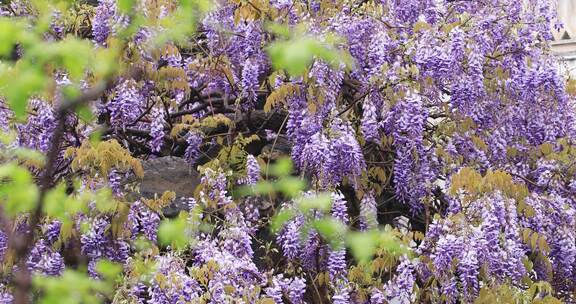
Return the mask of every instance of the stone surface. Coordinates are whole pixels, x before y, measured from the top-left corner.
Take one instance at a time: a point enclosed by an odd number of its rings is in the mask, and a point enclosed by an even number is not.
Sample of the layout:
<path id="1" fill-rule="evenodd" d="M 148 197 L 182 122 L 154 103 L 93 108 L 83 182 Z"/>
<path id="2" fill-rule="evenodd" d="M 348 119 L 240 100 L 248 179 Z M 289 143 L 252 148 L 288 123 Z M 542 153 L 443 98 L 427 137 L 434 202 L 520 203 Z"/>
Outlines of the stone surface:
<path id="1" fill-rule="evenodd" d="M 156 196 L 159 197 L 166 191 L 172 191 L 176 193 L 176 199 L 171 205 L 163 210 L 165 217 L 174 217 L 182 210 L 186 210 L 187 206 L 184 198 L 194 197 L 194 191 L 200 182 L 199 173 L 187 162 L 183 158 L 168 156 L 152 159 L 142 161 L 144 172 L 144 177 L 139 186 L 141 196 L 151 199 Z"/>
<path id="2" fill-rule="evenodd" d="M 270 139 L 269 143 L 264 146 L 262 150 L 262 155 L 273 160 L 283 156 L 290 156 L 291 150 L 291 142 L 287 139 L 285 135 L 279 135 L 276 141 Z"/>

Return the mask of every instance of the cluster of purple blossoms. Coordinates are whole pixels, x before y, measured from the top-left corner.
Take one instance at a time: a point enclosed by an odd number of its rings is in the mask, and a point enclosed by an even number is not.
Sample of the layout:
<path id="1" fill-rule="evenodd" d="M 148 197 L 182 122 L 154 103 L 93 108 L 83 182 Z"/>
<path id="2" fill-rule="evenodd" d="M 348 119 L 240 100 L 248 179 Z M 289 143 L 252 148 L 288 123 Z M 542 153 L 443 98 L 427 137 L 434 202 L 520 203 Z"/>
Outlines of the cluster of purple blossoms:
<path id="1" fill-rule="evenodd" d="M 46 223 L 43 228 L 43 232 L 44 238 L 48 245 L 49 244 L 53 244 L 59 239 L 61 231 L 62 224 L 59 220 L 55 220 L 48 223 Z"/>
<path id="2" fill-rule="evenodd" d="M 385 129 L 389 130 L 394 139 L 394 144 L 396 148 L 396 154 L 394 168 L 394 184 L 397 196 L 402 200 L 410 204 L 412 210 L 419 210 L 422 208 L 420 200 L 427 194 L 427 183 L 433 179 L 429 166 L 423 143 L 424 129 L 427 118 L 427 111 L 424 107 L 422 97 L 415 93 L 409 93 L 410 95 L 391 109 L 383 123 Z"/>
<path id="3" fill-rule="evenodd" d="M 260 178 L 260 166 L 257 160 L 253 155 L 249 154 L 248 155 L 246 159 L 246 176 L 240 180 L 240 184 L 253 185 L 257 183 Z"/>
<path id="4" fill-rule="evenodd" d="M 370 99 L 366 99 L 366 101 L 363 105 L 363 111 L 361 127 L 362 133 L 366 141 L 378 142 L 380 138 L 378 130 L 379 130 L 379 122 L 378 111 L 374 102 Z"/>
<path id="5" fill-rule="evenodd" d="M 360 204 L 359 225 L 361 230 L 367 230 L 374 229 L 378 227 L 377 203 L 373 194 L 371 193 L 365 193 L 361 200 Z"/>
<path id="6" fill-rule="evenodd" d="M 265 288 L 265 294 L 272 299 L 278 304 L 284 304 L 283 298 L 289 299 L 288 303 L 301 304 L 305 303 L 303 300 L 304 293 L 306 288 L 306 280 L 302 278 L 297 277 L 291 278 L 285 278 L 283 274 L 279 274 L 272 277 L 272 281 L 269 287 Z"/>
<path id="7" fill-rule="evenodd" d="M 301 169 L 320 179 L 323 184 L 327 187 L 337 185 L 342 182 L 345 177 L 349 178 L 352 183 L 356 185 L 356 179 L 366 167 L 364 158 L 361 147 L 356 138 L 355 133 L 351 126 L 336 118 L 330 129 L 325 132 L 320 130 L 313 134 L 303 143 L 294 147 L 293 154 L 297 153 L 297 163 Z"/>
<path id="8" fill-rule="evenodd" d="M 140 201 L 135 201 L 130 207 L 130 211 L 129 211 L 126 224 L 128 225 L 131 233 L 132 238 L 134 238 L 140 234 L 144 235 L 147 239 L 155 243 L 157 239 L 157 232 L 160 222 L 160 216 L 154 211 Z"/>
<path id="9" fill-rule="evenodd" d="M 332 282 L 330 286 L 334 291 L 334 299 L 342 299 L 339 301 L 344 301 L 350 297 L 346 288 L 348 282 L 346 277 L 347 269 L 346 251 L 342 235 L 336 236 L 337 240 L 332 244 L 321 243 L 320 235 L 315 230 L 308 227 L 309 225 L 308 221 L 320 218 L 323 213 L 319 210 L 313 210 L 308 213 L 303 213 L 297 208 L 297 204 L 287 204 L 284 208 L 290 208 L 296 212 L 296 217 L 286 223 L 278 234 L 276 241 L 282 249 L 282 253 L 289 261 L 294 262 L 301 263 L 307 271 L 315 272 L 319 269 L 325 270 L 329 275 Z M 333 193 L 331 197 L 332 201 L 332 207 L 329 215 L 333 218 L 340 221 L 344 224 L 348 224 L 349 222 L 347 203 L 344 197 L 341 193 Z M 313 193 L 308 193 L 303 198 L 313 195 Z M 275 290 L 271 288 L 271 292 Z"/>
<path id="10" fill-rule="evenodd" d="M 324 99 L 322 101 L 318 102 L 320 115 L 326 115 L 328 111 L 332 108 L 340 92 L 342 82 L 344 76 L 343 69 L 333 69 L 328 63 L 321 61 L 315 61 L 310 70 L 309 76 L 315 80 L 314 86 L 321 88 Z"/>
<path id="11" fill-rule="evenodd" d="M 162 112 L 158 109 L 154 108 L 152 111 L 152 121 L 150 124 L 150 135 L 152 139 L 149 143 L 152 152 L 157 153 L 161 151 L 164 141 L 165 134 L 164 127 L 164 116 Z"/>
<path id="12" fill-rule="evenodd" d="M 138 119 L 142 112 L 145 104 L 145 96 L 137 86 L 136 82 L 132 80 L 124 80 L 116 89 L 114 98 L 107 103 L 104 110 L 109 113 L 112 126 L 122 128 L 130 125 Z"/>
<path id="13" fill-rule="evenodd" d="M 156 269 L 152 276 L 153 280 L 149 282 L 149 286 L 146 291 L 149 297 L 149 302 L 145 302 L 142 296 L 143 291 L 138 289 L 134 290 L 136 297 L 140 303 L 169 304 L 170 303 L 189 303 L 193 301 L 198 300 L 201 290 L 198 282 L 186 274 L 184 261 L 172 255 L 166 255 L 157 258 Z"/>
<path id="14" fill-rule="evenodd" d="M 8 291 L 7 291 L 5 286 L 2 284 L 0 284 L 0 303 L 4 303 L 6 304 L 13 303 L 14 299 L 13 295 Z"/>
<path id="15" fill-rule="evenodd" d="M 347 273 L 346 250 L 343 246 L 344 246 L 343 240 L 340 240 L 339 244 L 336 245 L 341 248 L 331 248 L 328 254 L 327 263 L 327 267 L 331 282 L 332 287 L 334 290 L 334 294 L 332 298 L 333 303 L 349 303 L 349 297 L 350 299 L 349 291 L 346 285 L 347 281 L 346 275 Z M 344 197 L 341 193 L 332 193 L 332 203 L 331 214 L 332 218 L 340 221 L 344 224 L 348 224 L 349 220 L 347 209 L 347 203 Z M 342 236 L 336 236 L 336 238 L 340 238 Z"/>
<path id="16" fill-rule="evenodd" d="M 460 300 L 466 302 L 472 302 L 478 295 L 481 284 L 480 270 L 483 266 L 487 274 L 497 282 L 503 282 L 509 278 L 518 281 L 528 273 L 522 259 L 528 254 L 519 234 L 518 216 L 514 201 L 506 198 L 498 192 L 496 193 L 470 203 L 465 214 L 473 222 L 480 220 L 480 224 L 473 226 L 466 223 L 451 221 L 447 219 L 432 224 L 428 237 L 418 248 L 418 253 L 429 256 L 434 266 L 432 273 L 437 279 L 443 293 L 447 294 L 447 301 L 454 303 Z M 459 261 L 454 269 L 453 265 L 455 261 Z M 483 284 L 494 284 L 492 280 Z"/>
<path id="17" fill-rule="evenodd" d="M 21 130 L 21 132 L 24 136 L 19 137 L 21 145 L 44 152 L 48 151 L 50 147 L 51 142 L 50 142 L 53 132 L 56 127 L 56 121 L 54 112 L 50 105 L 41 100 L 35 99 L 30 101 L 30 106 L 36 111 L 36 115 L 30 116 L 26 124 L 18 125 L 17 128 Z M 30 130 L 33 132 L 25 132 L 25 130 Z"/>
<path id="18" fill-rule="evenodd" d="M 301 216 L 296 217 L 296 218 L 285 225 L 282 230 L 279 234 L 276 241 L 281 246 L 282 250 L 284 256 L 290 260 L 294 260 L 300 256 L 302 250 L 300 230 L 303 224 L 304 218 Z"/>
<path id="19" fill-rule="evenodd" d="M 355 133 L 351 126 L 336 120 L 333 124 L 331 129 L 332 135 L 332 140 L 330 144 L 329 151 L 328 161 L 323 169 L 322 175 L 324 175 L 327 183 L 334 185 L 339 184 L 345 176 L 352 180 L 352 184 L 356 184 L 356 178 L 365 170 L 366 166 L 362 150 L 356 138 Z"/>
<path id="20" fill-rule="evenodd" d="M 302 259 L 303 264 L 316 265 L 316 263 L 311 263 L 312 260 L 316 260 L 317 254 L 317 250 L 320 246 L 318 233 L 314 230 L 311 230 L 304 234 L 304 228 L 307 220 L 312 219 L 316 219 L 322 215 L 320 211 L 313 210 L 310 214 L 304 214 L 299 211 L 297 203 L 295 201 L 291 201 L 284 204 L 283 208 L 297 212 L 294 218 L 284 224 L 282 228 L 276 236 L 276 241 L 282 249 L 283 255 L 290 261 Z M 313 197 L 314 193 L 304 193 L 303 198 Z"/>
<path id="21" fill-rule="evenodd" d="M 5 254 L 8 248 L 8 238 L 7 234 L 0 230 L 0 261 L 3 261 L 4 257 Z"/>
<path id="22" fill-rule="evenodd" d="M 345 286 L 338 286 L 338 284 L 335 288 L 335 292 L 331 299 L 332 303 L 339 304 L 347 304 L 351 302 L 350 299 L 350 294 L 348 288 Z"/>
<path id="23" fill-rule="evenodd" d="M 59 11 L 54 11 L 50 26 L 51 29 L 54 34 L 55 39 L 62 39 L 64 36 L 65 27 L 64 23 L 62 19 L 62 13 Z"/>
<path id="24" fill-rule="evenodd" d="M 247 98 L 248 104 L 242 107 L 246 110 L 253 108 L 256 102 L 257 98 L 256 90 L 258 89 L 259 85 L 258 77 L 259 75 L 259 66 L 252 60 L 249 57 L 244 63 L 241 76 L 242 92 L 243 97 Z"/>
<path id="25" fill-rule="evenodd" d="M 202 136 L 197 132 L 190 131 L 186 136 L 186 140 L 187 146 L 184 154 L 184 158 L 189 162 L 193 164 L 196 160 L 200 154 L 200 148 L 202 144 Z"/>
<path id="26" fill-rule="evenodd" d="M 39 240 L 32 249 L 27 260 L 27 265 L 30 270 L 36 273 L 44 275 L 55 276 L 60 275 L 63 271 L 65 267 L 63 258 L 60 253 L 51 248 L 44 240 Z"/>
<path id="27" fill-rule="evenodd" d="M 103 259 L 115 262 L 123 263 L 128 259 L 130 251 L 130 246 L 126 241 L 113 238 L 109 228 L 111 222 L 101 217 L 99 218 L 90 219 L 88 223 L 89 226 L 87 232 L 83 233 L 80 238 L 81 244 L 81 253 L 89 258 L 88 270 L 91 276 L 98 277 L 95 267 L 97 262 L 102 259 Z"/>
<path id="28" fill-rule="evenodd" d="M 546 260 L 535 262 L 534 269 L 536 273 L 536 277 L 541 280 L 552 280 L 552 284 L 559 292 L 564 293 L 573 289 L 575 284 L 573 279 L 576 274 L 576 268 L 574 264 L 576 260 L 576 246 L 574 243 L 575 237 L 574 230 L 576 226 L 576 211 L 571 207 L 574 202 L 557 194 L 546 196 L 537 194 L 533 194 L 526 199 L 527 205 L 534 209 L 534 216 L 530 217 L 525 216 L 519 219 L 519 224 L 529 228 L 545 239 L 550 248 L 550 253 L 540 248 L 538 252 L 550 260 L 553 272 L 553 277 L 549 277 L 549 267 L 542 265 Z"/>
<path id="29" fill-rule="evenodd" d="M 398 265 L 398 266 L 396 271 L 398 275 L 388 282 L 384 288 L 384 292 L 388 301 L 390 302 L 406 304 L 413 303 L 414 299 L 413 294 L 413 290 L 415 283 L 416 277 L 414 273 L 415 264 L 412 262 L 406 258 Z"/>
<path id="30" fill-rule="evenodd" d="M 112 191 L 114 195 L 119 196 L 123 195 L 122 190 L 122 178 L 121 174 L 117 171 L 115 170 L 111 170 L 108 176 L 108 184 Z"/>
<path id="31" fill-rule="evenodd" d="M 112 0 L 99 0 L 99 4 L 96 8 L 96 13 L 92 22 L 93 36 L 96 43 L 103 45 L 106 41 L 113 31 L 113 25 L 117 16 L 117 8 L 116 1 Z"/>

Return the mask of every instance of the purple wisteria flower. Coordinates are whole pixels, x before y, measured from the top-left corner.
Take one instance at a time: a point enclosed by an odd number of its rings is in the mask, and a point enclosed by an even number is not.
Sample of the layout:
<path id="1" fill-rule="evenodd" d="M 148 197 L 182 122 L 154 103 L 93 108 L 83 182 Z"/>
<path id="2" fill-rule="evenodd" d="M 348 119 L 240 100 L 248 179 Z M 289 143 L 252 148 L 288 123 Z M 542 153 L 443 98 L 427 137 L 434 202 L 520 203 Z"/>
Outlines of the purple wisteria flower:
<path id="1" fill-rule="evenodd" d="M 64 261 L 63 257 L 57 252 L 52 249 L 44 240 L 39 240 L 35 245 L 30 252 L 29 256 L 27 260 L 27 265 L 30 270 L 36 273 L 44 275 L 53 276 L 57 276 L 61 274 L 65 268 Z"/>
<path id="2" fill-rule="evenodd" d="M 243 104 L 243 109 L 249 109 L 253 108 L 257 98 L 256 91 L 259 86 L 258 75 L 259 77 L 259 67 L 257 63 L 249 58 L 244 63 L 241 80 L 243 98 L 244 96 L 247 100 L 245 104 Z"/>
<path id="3" fill-rule="evenodd" d="M 99 0 L 99 4 L 96 8 L 96 13 L 94 18 L 92 22 L 92 29 L 95 43 L 96 42 L 99 44 L 104 44 L 109 36 L 113 32 L 112 26 L 115 21 L 116 13 L 117 8 L 115 0 Z"/>
<path id="4" fill-rule="evenodd" d="M 8 238 L 7 234 L 0 230 L 0 261 L 3 261 L 4 257 L 5 254 L 8 248 Z"/>
<path id="5" fill-rule="evenodd" d="M 161 151 L 164 141 L 165 134 L 164 127 L 164 116 L 162 112 L 158 109 L 154 108 L 152 111 L 152 121 L 150 125 L 150 135 L 152 139 L 149 144 L 151 148 L 152 152 L 156 152 L 157 153 Z"/>
<path id="6" fill-rule="evenodd" d="M 140 234 L 144 235 L 147 239 L 153 242 L 157 241 L 157 231 L 160 224 L 160 217 L 155 211 L 150 209 L 144 204 L 140 201 L 136 201 L 130 206 L 130 210 L 128 214 L 127 221 L 131 234 L 133 238 Z"/>
<path id="7" fill-rule="evenodd" d="M 192 131 L 190 131 L 186 136 L 186 142 L 188 146 L 186 147 L 185 154 L 184 156 L 187 161 L 193 164 L 196 160 L 200 154 L 200 147 L 202 144 L 202 137 L 199 133 Z"/>
<path id="8" fill-rule="evenodd" d="M 62 224 L 60 221 L 56 220 L 53 221 L 49 223 L 47 223 L 44 227 L 44 236 L 47 243 L 48 244 L 52 244 L 56 242 L 60 236 L 60 235 Z"/>
<path id="9" fill-rule="evenodd" d="M 89 227 L 87 232 L 81 235 L 80 239 L 81 243 L 81 252 L 89 258 L 88 270 L 91 276 L 98 277 L 95 268 L 97 262 L 101 259 L 109 260 L 115 262 L 124 263 L 128 258 L 130 250 L 129 244 L 126 241 L 122 240 L 113 239 L 110 231 L 109 230 L 110 222 L 103 218 L 96 218 L 88 222 Z"/>
<path id="10" fill-rule="evenodd" d="M 377 213 L 377 203 L 372 193 L 365 193 L 360 203 L 360 213 L 359 218 L 360 224 L 360 228 L 364 230 L 368 230 L 372 229 L 377 228 L 378 224 Z"/>
<path id="11" fill-rule="evenodd" d="M 5 304 L 11 304 L 14 302 L 14 298 L 13 296 L 7 289 L 3 284 L 0 284 L 0 303 Z"/>
<path id="12" fill-rule="evenodd" d="M 284 226 L 282 230 L 278 235 L 276 242 L 281 246 L 284 256 L 291 260 L 295 259 L 300 255 L 301 251 L 301 243 L 300 230 L 302 227 L 304 218 L 298 217 L 291 221 Z"/>
<path id="13" fill-rule="evenodd" d="M 379 138 L 379 133 L 378 131 L 379 127 L 378 114 L 376 106 L 372 100 L 367 99 L 363 106 L 363 112 L 362 119 L 361 128 L 364 138 L 368 141 L 378 142 Z"/>
<path id="14" fill-rule="evenodd" d="M 123 128 L 136 121 L 139 117 L 145 104 L 145 97 L 142 91 L 138 88 L 138 84 L 132 80 L 124 80 L 116 89 L 114 98 L 107 103 L 104 110 L 109 111 L 111 126 Z"/>
<path id="15" fill-rule="evenodd" d="M 147 290 L 150 299 L 150 303 L 160 304 L 177 303 L 189 303 L 198 300 L 201 290 L 199 284 L 192 278 L 185 273 L 185 266 L 182 260 L 171 255 L 158 257 L 156 265 L 156 269 L 149 286 Z M 143 292 L 143 290 L 137 289 L 136 292 Z M 170 281 L 170 285 L 165 283 Z"/>
<path id="16" fill-rule="evenodd" d="M 327 262 L 327 266 L 328 270 L 331 280 L 336 280 L 345 277 L 347 268 L 346 257 L 345 259 L 346 252 L 346 248 L 339 248 L 330 250 Z M 349 220 L 347 212 L 347 203 L 342 194 L 338 193 L 332 193 L 332 207 L 331 214 L 333 218 L 338 220 L 345 224 L 347 224 Z M 343 245 L 341 240 L 339 246 Z"/>
<path id="17" fill-rule="evenodd" d="M 400 264 L 397 268 L 397 276 L 392 280 L 388 282 L 385 287 L 385 291 L 388 301 L 398 303 L 404 303 L 408 304 L 413 302 L 413 289 L 415 282 L 416 278 L 414 274 L 414 265 L 412 262 L 405 258 Z"/>
<path id="18" fill-rule="evenodd" d="M 412 94 L 404 100 L 398 103 L 391 111 L 383 122 L 386 129 L 390 130 L 394 139 L 394 144 L 396 148 L 396 157 L 394 167 L 394 183 L 396 191 L 396 195 L 402 200 L 410 204 L 411 208 L 416 211 L 421 209 L 420 199 L 427 193 L 426 182 L 432 179 L 429 167 L 423 147 L 423 136 L 427 113 L 422 103 L 422 97 L 416 94 Z"/>
<path id="19" fill-rule="evenodd" d="M 36 131 L 30 133 L 24 132 L 27 135 L 20 137 L 20 144 L 46 153 L 50 147 L 50 142 L 53 132 L 56 127 L 56 121 L 54 112 L 50 106 L 46 102 L 36 99 L 33 100 L 31 100 L 30 104 L 35 110 L 37 115 L 30 116 L 26 124 L 17 126 L 23 131 L 27 129 Z"/>
<path id="20" fill-rule="evenodd" d="M 258 181 L 260 178 L 260 166 L 257 160 L 253 155 L 249 154 L 246 158 L 246 175 L 245 177 L 240 179 L 239 183 L 242 184 L 251 185 L 255 185 Z"/>
<path id="21" fill-rule="evenodd" d="M 121 196 L 122 194 L 122 183 L 121 185 L 122 178 L 121 174 L 115 170 L 111 170 L 108 176 L 108 182 L 109 186 L 112 190 L 113 194 L 117 196 Z"/>

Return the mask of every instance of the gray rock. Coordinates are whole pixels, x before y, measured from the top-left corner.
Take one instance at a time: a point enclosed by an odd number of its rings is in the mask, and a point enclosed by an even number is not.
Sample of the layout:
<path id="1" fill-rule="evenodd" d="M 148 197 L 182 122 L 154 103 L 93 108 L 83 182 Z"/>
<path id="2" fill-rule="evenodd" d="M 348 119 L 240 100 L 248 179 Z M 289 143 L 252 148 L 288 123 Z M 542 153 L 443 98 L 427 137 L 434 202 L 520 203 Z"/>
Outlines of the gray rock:
<path id="1" fill-rule="evenodd" d="M 200 182 L 200 177 L 198 172 L 186 161 L 182 158 L 170 156 L 141 161 L 144 171 L 144 176 L 139 185 L 139 195 L 145 198 L 152 199 L 155 197 L 159 197 L 166 191 L 172 191 L 176 193 L 176 198 L 172 204 L 164 209 L 163 212 L 166 217 L 176 217 L 180 211 L 187 210 L 187 205 L 186 198 L 194 197 L 194 192 L 197 186 Z"/>
<path id="2" fill-rule="evenodd" d="M 289 156 L 291 152 L 291 142 L 287 139 L 285 135 L 279 135 L 277 140 L 274 143 L 274 140 L 271 140 L 270 143 L 264 146 L 261 153 L 265 157 L 272 159 L 276 159 L 282 156 Z"/>

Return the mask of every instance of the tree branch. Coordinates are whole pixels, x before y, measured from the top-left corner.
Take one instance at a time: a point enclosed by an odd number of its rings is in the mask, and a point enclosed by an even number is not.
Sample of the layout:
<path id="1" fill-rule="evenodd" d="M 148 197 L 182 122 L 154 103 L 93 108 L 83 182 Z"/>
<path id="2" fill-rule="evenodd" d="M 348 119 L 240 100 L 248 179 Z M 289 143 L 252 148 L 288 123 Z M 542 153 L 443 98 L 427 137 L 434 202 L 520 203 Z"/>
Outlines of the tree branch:
<path id="1" fill-rule="evenodd" d="M 14 250 L 18 269 L 13 278 L 12 284 L 15 286 L 15 303 L 20 304 L 25 304 L 29 303 L 29 292 L 31 288 L 31 274 L 27 266 L 26 259 L 33 245 L 36 228 L 40 222 L 45 198 L 47 193 L 53 185 L 53 177 L 57 168 L 57 162 L 59 157 L 61 145 L 64 139 L 66 118 L 68 114 L 79 106 L 92 100 L 99 98 L 111 85 L 111 81 L 97 83 L 94 87 L 84 92 L 76 98 L 68 100 L 61 104 L 56 112 L 57 124 L 52 136 L 51 145 L 47 154 L 47 161 L 39 181 L 40 194 L 29 222 L 30 230 L 22 233 L 11 238 L 10 245 Z"/>

